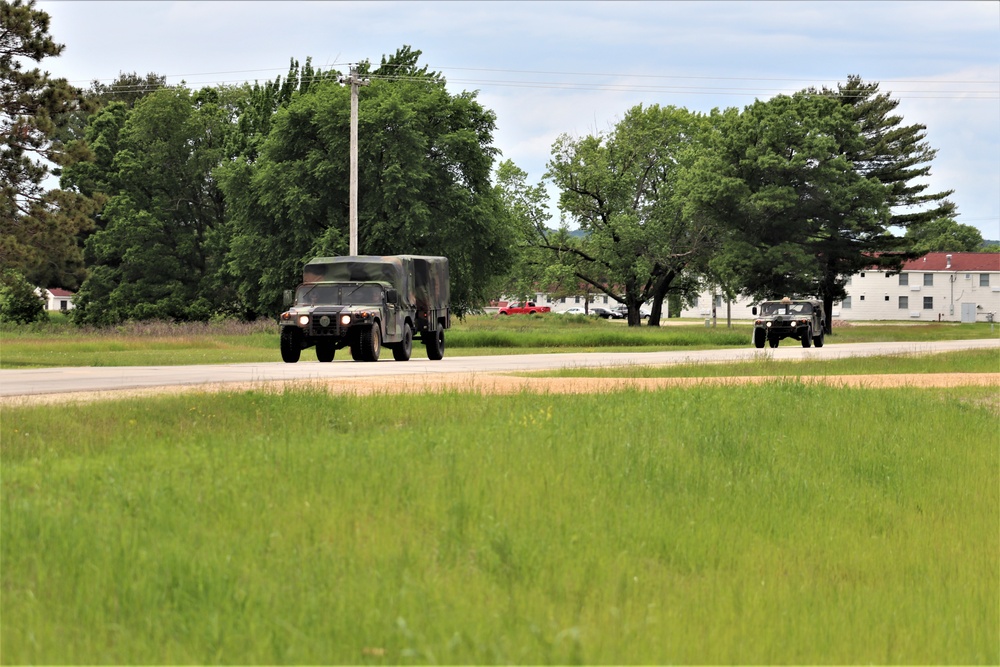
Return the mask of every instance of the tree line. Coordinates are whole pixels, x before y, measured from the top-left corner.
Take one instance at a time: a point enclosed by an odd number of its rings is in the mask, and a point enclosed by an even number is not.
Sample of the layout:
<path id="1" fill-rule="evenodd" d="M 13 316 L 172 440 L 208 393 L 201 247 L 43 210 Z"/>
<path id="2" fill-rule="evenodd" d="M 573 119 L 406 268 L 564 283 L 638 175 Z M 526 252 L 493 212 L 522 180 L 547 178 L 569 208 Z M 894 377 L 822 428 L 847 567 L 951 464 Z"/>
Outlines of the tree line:
<path id="1" fill-rule="evenodd" d="M 973 250 L 983 241 L 974 228 L 956 223 L 949 192 L 927 192 L 923 182 L 934 156 L 921 125 L 904 125 L 891 96 L 855 75 L 834 90 L 812 89 L 706 114 L 668 106 L 636 105 L 607 133 L 556 139 L 543 181 L 535 184 L 492 143 L 497 117 L 470 92 L 448 93 L 443 76 L 419 63 L 421 52 L 404 46 L 378 63 L 362 62 L 358 72 L 372 82 L 361 90 L 359 121 L 359 251 L 363 254 L 442 254 L 451 260 L 453 306 L 461 314 L 481 307 L 497 294 L 587 288 L 628 304 L 631 324 L 639 324 L 639 304 L 652 300 L 654 325 L 665 297 L 690 295 L 706 279 L 733 296 L 815 295 L 829 302 L 841 298 L 846 278 L 862 266 L 894 267 L 928 249 Z M 83 91 L 24 64 L 58 55 L 64 49 L 48 35 L 48 16 L 29 0 L 0 1 L 0 134 L 0 261 L 5 269 L 0 292 L 0 319 L 13 295 L 29 284 L 78 289 L 74 321 L 98 325 L 144 319 L 205 320 L 215 317 L 271 318 L 279 311 L 282 291 L 297 283 L 304 261 L 318 255 L 347 254 L 349 90 L 337 83 L 341 73 L 292 60 L 287 75 L 263 83 L 190 89 L 155 75 L 123 74 L 109 86 L 96 81 Z M 543 183 L 557 186 L 562 224 L 553 229 Z M 44 186 L 55 175 L 59 188 Z"/>

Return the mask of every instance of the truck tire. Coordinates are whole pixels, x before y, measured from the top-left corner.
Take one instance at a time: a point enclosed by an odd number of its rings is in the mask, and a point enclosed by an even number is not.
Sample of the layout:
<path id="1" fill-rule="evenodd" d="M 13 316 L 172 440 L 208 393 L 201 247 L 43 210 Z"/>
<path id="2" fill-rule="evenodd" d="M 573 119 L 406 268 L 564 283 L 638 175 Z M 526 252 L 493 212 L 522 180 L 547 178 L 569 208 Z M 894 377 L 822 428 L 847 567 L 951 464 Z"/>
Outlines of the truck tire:
<path id="1" fill-rule="evenodd" d="M 360 332 L 358 345 L 360 360 L 363 361 L 373 362 L 378 361 L 381 350 L 381 337 L 379 325 L 375 322 L 371 327 L 364 329 Z"/>
<path id="2" fill-rule="evenodd" d="M 771 337 L 769 338 L 768 339 L 768 343 L 770 348 L 778 348 L 780 339 L 776 337 Z"/>
<path id="3" fill-rule="evenodd" d="M 764 348 L 766 340 L 766 332 L 761 328 L 755 328 L 753 334 L 753 342 L 754 346 L 758 349 Z"/>
<path id="4" fill-rule="evenodd" d="M 336 349 L 333 340 L 328 341 L 323 341 L 317 342 L 315 348 L 318 361 L 326 363 L 333 361 Z"/>
<path id="5" fill-rule="evenodd" d="M 811 347 L 812 341 L 812 331 L 810 326 L 806 331 L 801 340 L 801 344 L 803 348 L 807 348 Z"/>
<path id="6" fill-rule="evenodd" d="M 445 346 L 444 331 L 443 327 L 439 322 L 433 335 L 429 336 L 425 334 L 426 338 L 426 347 L 428 359 L 433 360 L 441 360 L 444 355 Z"/>
<path id="7" fill-rule="evenodd" d="M 394 360 L 399 361 L 408 361 L 411 357 L 412 352 L 413 334 L 412 327 L 407 323 L 404 327 L 403 341 L 393 347 L 392 351 Z"/>
<path id="8" fill-rule="evenodd" d="M 822 348 L 824 344 L 825 340 L 825 331 L 821 329 L 820 333 L 813 337 L 813 342 L 816 348 Z"/>
<path id="9" fill-rule="evenodd" d="M 301 340 L 302 336 L 301 331 L 297 327 L 287 326 L 282 328 L 280 339 L 280 348 L 282 360 L 286 363 L 295 363 L 299 360 L 301 353 Z"/>

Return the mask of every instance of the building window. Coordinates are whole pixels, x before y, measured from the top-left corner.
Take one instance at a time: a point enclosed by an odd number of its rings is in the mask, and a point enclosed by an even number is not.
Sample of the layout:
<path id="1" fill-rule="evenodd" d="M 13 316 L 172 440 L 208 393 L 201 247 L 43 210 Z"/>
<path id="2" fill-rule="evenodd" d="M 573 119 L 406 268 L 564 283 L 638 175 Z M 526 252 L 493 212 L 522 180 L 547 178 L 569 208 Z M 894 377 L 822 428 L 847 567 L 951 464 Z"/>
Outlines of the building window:
<path id="1" fill-rule="evenodd" d="M 841 307 L 844 309 L 851 309 L 851 295 L 850 297 L 849 295 L 844 297 L 843 301 L 841 303 Z"/>
<path id="2" fill-rule="evenodd" d="M 718 308 L 724 306 L 724 297 L 721 295 L 716 295 L 715 298 L 715 307 Z"/>
<path id="3" fill-rule="evenodd" d="M 608 297 L 606 296 L 603 297 L 603 302 L 605 305 L 608 304 Z"/>
<path id="4" fill-rule="evenodd" d="M 845 285 L 851 285 L 852 283 L 852 276 L 848 276 L 846 281 Z"/>
<path id="5" fill-rule="evenodd" d="M 865 296 L 863 295 L 861 295 L 860 298 L 861 301 L 864 301 L 865 300 Z"/>
<path id="6" fill-rule="evenodd" d="M 575 303 L 578 304 L 580 303 L 580 298 L 581 297 L 577 296 L 575 298 Z"/>
<path id="7" fill-rule="evenodd" d="M 699 305 L 699 297 L 694 297 L 692 303 L 692 308 L 697 308 Z"/>
<path id="8" fill-rule="evenodd" d="M 990 274 L 986 273 L 980 273 L 979 276 L 979 283 L 980 287 L 990 287 Z"/>
<path id="9" fill-rule="evenodd" d="M 566 299 L 567 298 L 563 297 L 559 299 L 559 303 L 564 304 L 566 303 Z"/>
<path id="10" fill-rule="evenodd" d="M 929 273 L 924 273 L 923 278 L 923 286 L 933 286 L 934 282 L 933 279 L 935 274 Z"/>
<path id="11" fill-rule="evenodd" d="M 60 310 L 63 311 L 67 311 L 68 307 L 68 302 L 65 300 L 61 300 L 60 303 Z"/>
<path id="12" fill-rule="evenodd" d="M 865 276 L 865 272 L 860 272 L 859 277 L 864 278 Z"/>
<path id="13" fill-rule="evenodd" d="M 890 297 L 889 295 L 885 295 L 884 299 L 886 302 L 890 301 Z"/>
<path id="14" fill-rule="evenodd" d="M 909 306 L 908 305 L 908 296 L 898 296 L 898 309 L 908 310 Z"/>
<path id="15" fill-rule="evenodd" d="M 925 296 L 923 299 L 923 310 L 933 310 L 934 306 L 933 305 L 933 297 L 929 296 Z"/>
<path id="16" fill-rule="evenodd" d="M 899 286 L 908 286 L 909 283 L 908 278 L 909 273 L 899 273 Z"/>

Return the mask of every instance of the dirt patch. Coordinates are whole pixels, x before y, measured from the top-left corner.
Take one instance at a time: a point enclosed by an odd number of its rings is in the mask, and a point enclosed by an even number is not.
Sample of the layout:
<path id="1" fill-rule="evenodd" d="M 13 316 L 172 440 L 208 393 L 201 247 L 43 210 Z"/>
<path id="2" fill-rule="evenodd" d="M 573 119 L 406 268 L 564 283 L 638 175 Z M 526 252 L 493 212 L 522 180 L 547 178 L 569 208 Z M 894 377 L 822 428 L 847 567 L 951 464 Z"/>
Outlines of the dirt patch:
<path id="1" fill-rule="evenodd" d="M 849 375 L 839 376 L 756 376 L 688 378 L 573 378 L 529 377 L 486 374 L 461 374 L 340 379 L 327 381 L 309 380 L 257 382 L 251 383 L 218 383 L 108 391 L 29 395 L 0 398 L 0 405 L 25 405 L 78 403 L 138 397 L 226 391 L 251 391 L 280 392 L 287 388 L 304 387 L 324 390 L 331 394 L 362 395 L 419 392 L 465 391 L 483 394 L 512 394 L 524 392 L 549 394 L 603 393 L 626 390 L 650 391 L 662 388 L 707 385 L 735 385 L 795 381 L 808 384 L 876 388 L 915 387 L 1000 386 L 1000 373 L 942 373 L 934 374 Z"/>

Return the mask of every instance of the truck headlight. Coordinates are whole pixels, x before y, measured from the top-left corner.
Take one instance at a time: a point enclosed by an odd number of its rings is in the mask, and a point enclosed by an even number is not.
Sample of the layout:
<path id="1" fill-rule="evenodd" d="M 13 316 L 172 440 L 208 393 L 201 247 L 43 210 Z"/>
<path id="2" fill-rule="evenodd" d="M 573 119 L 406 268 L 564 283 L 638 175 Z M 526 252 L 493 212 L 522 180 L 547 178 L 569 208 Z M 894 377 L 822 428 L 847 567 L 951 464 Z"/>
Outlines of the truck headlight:
<path id="1" fill-rule="evenodd" d="M 770 328 L 772 326 L 772 322 L 770 321 L 769 321 L 764 325 L 768 328 Z"/>
<path id="2" fill-rule="evenodd" d="M 349 314 L 342 314 L 340 318 L 340 321 L 341 325 L 346 326 L 350 324 L 351 320 L 351 315 Z"/>
<path id="3" fill-rule="evenodd" d="M 310 315 L 303 314 L 298 316 L 298 322 L 299 326 L 304 327 L 308 326 L 310 318 Z"/>

